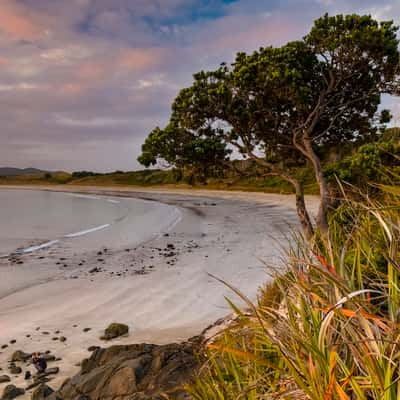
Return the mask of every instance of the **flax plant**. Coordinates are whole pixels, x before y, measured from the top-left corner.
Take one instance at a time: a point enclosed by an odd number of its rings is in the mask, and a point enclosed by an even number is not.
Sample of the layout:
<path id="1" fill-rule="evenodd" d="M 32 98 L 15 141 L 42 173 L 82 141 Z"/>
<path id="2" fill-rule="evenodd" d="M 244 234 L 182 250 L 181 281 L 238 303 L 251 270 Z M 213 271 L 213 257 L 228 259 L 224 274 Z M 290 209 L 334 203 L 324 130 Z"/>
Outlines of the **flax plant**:
<path id="1" fill-rule="evenodd" d="M 258 305 L 251 304 L 237 289 L 231 288 L 248 303 L 252 314 L 244 316 L 232 303 L 242 322 L 208 348 L 208 361 L 189 390 L 195 399 L 271 399 L 354 400 L 400 400 L 400 290 L 399 286 L 400 262 L 400 190 L 392 187 L 379 187 L 379 197 L 372 199 L 359 194 L 344 199 L 330 219 L 330 241 L 317 239 L 313 244 L 300 240 L 291 244 L 284 273 L 277 273 L 273 283 L 262 289 Z"/>

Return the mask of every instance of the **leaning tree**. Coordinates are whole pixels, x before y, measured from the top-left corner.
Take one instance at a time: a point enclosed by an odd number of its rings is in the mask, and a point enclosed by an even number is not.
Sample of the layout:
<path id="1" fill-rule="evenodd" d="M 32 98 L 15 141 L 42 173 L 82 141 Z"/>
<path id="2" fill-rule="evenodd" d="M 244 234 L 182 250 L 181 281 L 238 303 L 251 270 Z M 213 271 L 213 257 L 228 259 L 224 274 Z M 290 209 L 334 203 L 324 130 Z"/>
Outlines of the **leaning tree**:
<path id="1" fill-rule="evenodd" d="M 185 141 L 205 140 L 211 138 L 224 149 L 233 148 L 265 169 L 266 173 L 278 175 L 292 184 L 295 190 L 298 215 L 306 237 L 310 240 L 314 235 L 314 227 L 306 207 L 302 182 L 291 172 L 294 167 L 308 163 L 313 169 L 320 193 L 320 205 L 316 221 L 316 228 L 327 238 L 328 232 L 327 216 L 332 197 L 323 169 L 323 161 L 320 155 L 335 147 L 364 140 L 375 133 L 379 106 L 382 93 L 396 93 L 398 89 L 399 58 L 397 29 L 392 22 L 377 22 L 369 16 L 324 16 L 316 21 L 310 33 L 301 41 L 291 42 L 281 47 L 265 47 L 251 54 L 239 53 L 231 67 L 223 63 L 217 71 L 195 73 L 193 84 L 179 93 L 172 106 L 171 123 L 164 132 L 169 137 L 167 145 L 150 146 L 154 138 L 154 130 L 143 146 L 143 153 L 139 160 L 151 159 L 151 163 L 167 154 L 179 154 L 182 148 L 181 136 L 183 131 Z M 211 163 L 219 163 L 230 154 L 223 152 L 223 157 L 211 159 Z M 185 157 L 179 156 L 179 160 L 183 162 Z"/>

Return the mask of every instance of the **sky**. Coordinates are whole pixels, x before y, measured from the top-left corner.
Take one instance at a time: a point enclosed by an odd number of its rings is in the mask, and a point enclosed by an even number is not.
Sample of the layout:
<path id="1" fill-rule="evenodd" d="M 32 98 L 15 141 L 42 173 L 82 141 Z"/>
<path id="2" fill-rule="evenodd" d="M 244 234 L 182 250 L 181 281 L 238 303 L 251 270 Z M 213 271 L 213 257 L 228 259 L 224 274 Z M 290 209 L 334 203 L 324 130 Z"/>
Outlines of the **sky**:
<path id="1" fill-rule="evenodd" d="M 325 13 L 350 13 L 369 14 L 380 20 L 394 19 L 400 25 L 400 0 L 395 0 L 0 0 L 0 166 L 30 167 L 71 171 L 83 170 L 108 171 L 141 169 L 136 159 L 140 152 L 141 145 L 150 131 L 157 126 L 164 126 L 169 118 L 171 103 L 180 89 L 191 84 L 192 74 L 203 69 L 214 69 L 222 62 L 232 62 L 237 51 L 251 51 L 267 45 L 279 45 L 303 37 L 310 29 L 314 20 Z M 400 101 L 391 100 L 387 102 L 400 124 Z"/>

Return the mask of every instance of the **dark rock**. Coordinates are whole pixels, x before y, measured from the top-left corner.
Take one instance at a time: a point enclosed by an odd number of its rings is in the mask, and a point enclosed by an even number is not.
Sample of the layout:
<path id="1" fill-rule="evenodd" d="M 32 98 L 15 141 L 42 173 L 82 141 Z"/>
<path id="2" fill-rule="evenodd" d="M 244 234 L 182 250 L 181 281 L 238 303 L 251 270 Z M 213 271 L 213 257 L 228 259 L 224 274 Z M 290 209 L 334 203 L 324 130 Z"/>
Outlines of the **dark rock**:
<path id="1" fill-rule="evenodd" d="M 47 368 L 44 372 L 38 373 L 34 376 L 34 380 L 37 381 L 41 381 L 48 376 L 58 374 L 59 370 L 59 367 L 55 367 L 51 368 Z"/>
<path id="2" fill-rule="evenodd" d="M 7 385 L 4 389 L 1 399 L 2 400 L 12 400 L 24 394 L 25 394 L 25 390 L 21 388 L 17 388 L 16 386 L 12 385 Z"/>
<path id="3" fill-rule="evenodd" d="M 104 335 L 99 339 L 106 340 L 110 340 L 119 337 L 128 333 L 129 332 L 129 328 L 127 325 L 119 323 L 111 323 L 105 330 L 105 331 Z"/>
<path id="4" fill-rule="evenodd" d="M 45 377 L 44 377 L 35 380 L 24 389 L 27 391 L 28 391 L 34 388 L 40 386 L 38 385 L 44 384 L 50 381 L 50 379 Z"/>
<path id="5" fill-rule="evenodd" d="M 15 365 L 11 365 L 9 369 L 10 373 L 16 375 L 21 373 L 22 372 L 22 368 L 18 366 Z"/>
<path id="6" fill-rule="evenodd" d="M 90 352 L 92 352 L 98 349 L 100 347 L 98 346 L 90 346 L 87 350 Z"/>
<path id="7" fill-rule="evenodd" d="M 1 349 L 4 349 L 8 347 L 8 346 L 9 345 L 5 344 L 1 346 Z"/>
<path id="8" fill-rule="evenodd" d="M 96 267 L 94 268 L 90 270 L 89 269 L 89 273 L 97 273 L 102 271 L 97 267 Z"/>
<path id="9" fill-rule="evenodd" d="M 32 400 L 42 400 L 48 397 L 53 393 L 54 393 L 54 390 L 45 384 L 42 383 L 41 385 L 36 388 L 32 394 L 31 399 Z"/>
<path id="10" fill-rule="evenodd" d="M 30 371 L 26 371 L 25 374 L 24 378 L 25 380 L 29 380 L 32 376 Z"/>
<path id="11" fill-rule="evenodd" d="M 45 353 L 45 354 L 41 356 L 48 362 L 56 361 L 54 360 L 56 359 L 55 355 L 49 354 L 51 353 Z"/>
<path id="12" fill-rule="evenodd" d="M 64 336 L 61 336 L 59 339 L 60 342 L 64 342 L 68 339 Z"/>
<path id="13" fill-rule="evenodd" d="M 106 399 L 131 400 L 153 400 L 165 398 L 171 398 L 182 400 L 188 396 L 182 388 L 183 384 L 188 382 L 193 372 L 198 366 L 200 362 L 197 353 L 200 348 L 200 342 L 194 343 L 185 343 L 160 346 L 148 344 L 138 344 L 123 346 L 112 346 L 106 349 L 100 348 L 94 351 L 89 359 L 83 361 L 80 372 L 74 377 L 66 381 L 55 395 L 64 400 L 73 400 L 80 399 L 79 395 L 94 400 Z"/>
<path id="14" fill-rule="evenodd" d="M 84 327 L 83 332 L 85 332 L 85 333 L 90 331 L 92 329 L 90 328 L 85 328 Z"/>
<path id="15" fill-rule="evenodd" d="M 0 377 L 0 383 L 10 382 L 11 379 L 10 378 L 8 375 L 3 375 L 1 376 Z"/>
<path id="16" fill-rule="evenodd" d="M 14 340 L 13 338 L 10 342 L 10 344 L 15 344 L 16 342 L 15 338 Z"/>
<path id="17" fill-rule="evenodd" d="M 12 354 L 11 359 L 12 362 L 24 362 L 28 360 L 31 356 L 31 354 L 30 353 L 26 353 L 21 350 L 17 350 Z"/>

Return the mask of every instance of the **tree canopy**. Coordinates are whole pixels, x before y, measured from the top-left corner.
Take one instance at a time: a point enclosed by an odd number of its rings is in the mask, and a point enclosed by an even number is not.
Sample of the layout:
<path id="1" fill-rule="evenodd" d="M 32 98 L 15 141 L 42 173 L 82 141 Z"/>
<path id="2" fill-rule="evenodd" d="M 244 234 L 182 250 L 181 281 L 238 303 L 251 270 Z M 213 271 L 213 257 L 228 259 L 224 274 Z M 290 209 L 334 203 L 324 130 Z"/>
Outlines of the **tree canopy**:
<path id="1" fill-rule="evenodd" d="M 195 74 L 193 84 L 179 93 L 172 106 L 171 121 L 164 130 L 158 128 L 151 133 L 144 143 L 139 161 L 146 165 L 154 164 L 158 159 L 163 159 L 174 165 L 205 163 L 209 166 L 224 163 L 231 156 L 230 149 L 235 149 L 245 157 L 252 159 L 265 169 L 265 173 L 279 175 L 293 185 L 296 191 L 297 210 L 306 236 L 311 239 L 315 230 L 305 205 L 303 185 L 290 171 L 290 167 L 307 163 L 312 166 L 320 189 L 321 201 L 316 226 L 326 235 L 328 230 L 327 215 L 331 199 L 329 187 L 323 171 L 321 155 L 332 147 L 351 142 L 365 142 L 376 136 L 378 123 L 387 122 L 390 116 L 389 112 L 378 113 L 382 93 L 398 94 L 399 58 L 397 28 L 392 22 L 378 22 L 369 16 L 350 15 L 324 16 L 316 21 L 309 34 L 299 41 L 290 42 L 283 46 L 261 48 L 251 54 L 238 53 L 232 65 L 223 64 L 215 71 L 203 71 Z M 195 152 L 196 144 L 202 149 L 201 155 Z"/>

